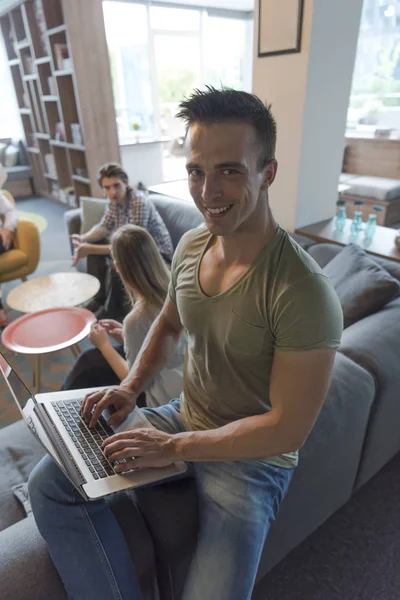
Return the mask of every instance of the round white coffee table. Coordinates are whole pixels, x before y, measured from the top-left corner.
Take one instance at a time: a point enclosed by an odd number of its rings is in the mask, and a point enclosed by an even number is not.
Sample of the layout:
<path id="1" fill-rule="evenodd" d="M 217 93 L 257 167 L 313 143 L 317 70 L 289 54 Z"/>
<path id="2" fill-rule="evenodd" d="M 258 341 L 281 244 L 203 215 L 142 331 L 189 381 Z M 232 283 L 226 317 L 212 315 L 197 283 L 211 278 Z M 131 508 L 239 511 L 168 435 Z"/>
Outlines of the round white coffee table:
<path id="1" fill-rule="evenodd" d="M 57 273 L 46 276 L 41 276 L 22 283 L 10 291 L 7 297 L 6 301 L 9 307 L 17 311 L 24 313 L 31 313 L 47 309 L 63 307 L 73 307 L 78 306 L 87 302 L 95 296 L 100 287 L 100 281 L 95 277 L 86 273 L 72 272 Z"/>

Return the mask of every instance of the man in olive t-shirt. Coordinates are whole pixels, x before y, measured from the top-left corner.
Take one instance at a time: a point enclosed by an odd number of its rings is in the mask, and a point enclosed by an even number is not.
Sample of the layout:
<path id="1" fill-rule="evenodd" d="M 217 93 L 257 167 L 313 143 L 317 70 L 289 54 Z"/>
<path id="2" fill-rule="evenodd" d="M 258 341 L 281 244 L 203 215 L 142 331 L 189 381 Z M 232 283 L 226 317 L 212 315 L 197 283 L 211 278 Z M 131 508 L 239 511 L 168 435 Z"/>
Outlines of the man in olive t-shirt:
<path id="1" fill-rule="evenodd" d="M 279 227 L 248 270 L 226 291 L 211 297 L 207 296 L 201 288 L 197 274 L 202 255 L 213 239 L 208 228 L 191 230 L 182 239 L 174 256 L 170 297 L 177 307 L 181 321 L 187 333 L 189 342 L 180 412 L 186 431 L 208 430 L 221 427 L 233 421 L 254 415 L 264 414 L 271 409 L 269 390 L 275 349 L 282 351 L 314 350 L 324 348 L 339 348 L 342 325 L 342 310 L 331 283 L 312 258 Z M 294 467 L 297 463 L 297 450 L 278 456 L 264 458 L 268 463 L 284 467 Z"/>
<path id="2" fill-rule="evenodd" d="M 184 328 L 189 339 L 182 397 L 163 407 L 143 409 L 155 429 L 129 429 L 110 437 L 102 446 L 111 462 L 125 460 L 114 467 L 117 473 L 133 468 L 166 466 L 179 459 L 192 463 L 198 497 L 199 527 L 197 544 L 182 594 L 182 600 L 250 600 L 266 535 L 289 485 L 297 460 L 297 452 L 311 431 L 328 390 L 335 354 L 342 332 L 342 311 L 331 285 L 311 258 L 277 225 L 269 206 L 268 193 L 278 171 L 275 158 L 276 124 L 269 108 L 253 95 L 230 89 L 197 91 L 181 104 L 180 115 L 187 123 L 186 151 L 189 186 L 194 202 L 204 216 L 206 227 L 187 232 L 180 242 L 173 259 L 170 290 L 161 313 L 155 321 L 126 380 L 117 388 L 90 394 L 82 401 L 81 413 L 92 426 L 106 407 L 114 404 L 116 411 L 108 422 L 118 424 L 132 411 L 144 386 L 164 364 Z M 142 597 L 134 566 L 118 523 L 106 502 L 86 502 L 72 487 L 50 458 L 37 467 L 29 483 L 35 518 L 71 598 L 122 599 L 138 600 Z M 71 567 L 69 548 L 74 548 L 74 560 L 79 569 Z"/>

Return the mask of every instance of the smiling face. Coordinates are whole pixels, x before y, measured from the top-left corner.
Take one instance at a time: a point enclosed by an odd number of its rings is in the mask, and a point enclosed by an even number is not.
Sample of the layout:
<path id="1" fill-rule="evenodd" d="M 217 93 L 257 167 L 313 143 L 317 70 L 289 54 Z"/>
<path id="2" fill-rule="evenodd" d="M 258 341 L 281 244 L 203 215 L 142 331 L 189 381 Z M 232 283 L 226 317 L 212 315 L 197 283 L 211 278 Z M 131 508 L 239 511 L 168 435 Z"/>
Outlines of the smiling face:
<path id="1" fill-rule="evenodd" d="M 122 204 L 125 198 L 127 191 L 127 186 L 122 180 L 117 177 L 103 177 L 101 183 L 103 189 L 110 202 Z"/>
<path id="2" fill-rule="evenodd" d="M 278 163 L 274 160 L 269 161 L 263 169 L 259 170 L 260 146 L 255 128 L 250 124 L 243 122 L 230 122 L 206 124 L 196 122 L 189 127 L 186 143 L 187 153 L 187 167 L 189 182 L 189 189 L 195 203 L 204 216 L 206 225 L 212 234 L 223 236 L 229 236 L 241 232 L 257 232 L 264 226 L 269 211 L 267 197 L 268 186 L 274 181 Z"/>

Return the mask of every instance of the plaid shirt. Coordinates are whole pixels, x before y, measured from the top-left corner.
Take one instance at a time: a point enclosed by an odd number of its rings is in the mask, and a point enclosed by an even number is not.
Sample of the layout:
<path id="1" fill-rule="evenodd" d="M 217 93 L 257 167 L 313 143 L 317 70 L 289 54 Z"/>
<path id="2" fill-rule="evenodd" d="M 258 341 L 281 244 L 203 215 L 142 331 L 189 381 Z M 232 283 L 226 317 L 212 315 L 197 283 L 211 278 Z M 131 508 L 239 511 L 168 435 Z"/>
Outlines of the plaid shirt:
<path id="1" fill-rule="evenodd" d="M 155 241 L 161 254 L 171 261 L 173 253 L 173 246 L 171 238 L 166 226 L 151 200 L 132 191 L 122 206 L 116 203 L 110 203 L 109 207 L 98 226 L 104 228 L 108 231 L 108 237 L 120 227 L 126 224 L 132 224 L 140 226 L 148 230 Z"/>

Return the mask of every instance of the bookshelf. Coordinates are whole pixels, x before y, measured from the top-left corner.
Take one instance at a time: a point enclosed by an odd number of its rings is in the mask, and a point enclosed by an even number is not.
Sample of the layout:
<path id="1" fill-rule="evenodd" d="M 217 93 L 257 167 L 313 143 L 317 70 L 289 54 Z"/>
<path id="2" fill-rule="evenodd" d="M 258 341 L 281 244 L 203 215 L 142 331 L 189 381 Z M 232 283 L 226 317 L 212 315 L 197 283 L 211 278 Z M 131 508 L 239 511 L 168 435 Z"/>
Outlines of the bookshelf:
<path id="1" fill-rule="evenodd" d="M 98 166 L 109 161 L 121 162 L 117 132 L 109 60 L 105 34 L 101 0 L 21 0 L 6 12 L 0 13 L 0 29 L 4 38 L 9 67 L 15 91 L 36 187 L 39 193 L 56 201 L 79 207 L 80 196 L 99 196 L 100 190 L 96 180 Z M 91 27 L 84 27 L 84 23 L 90 23 Z"/>

